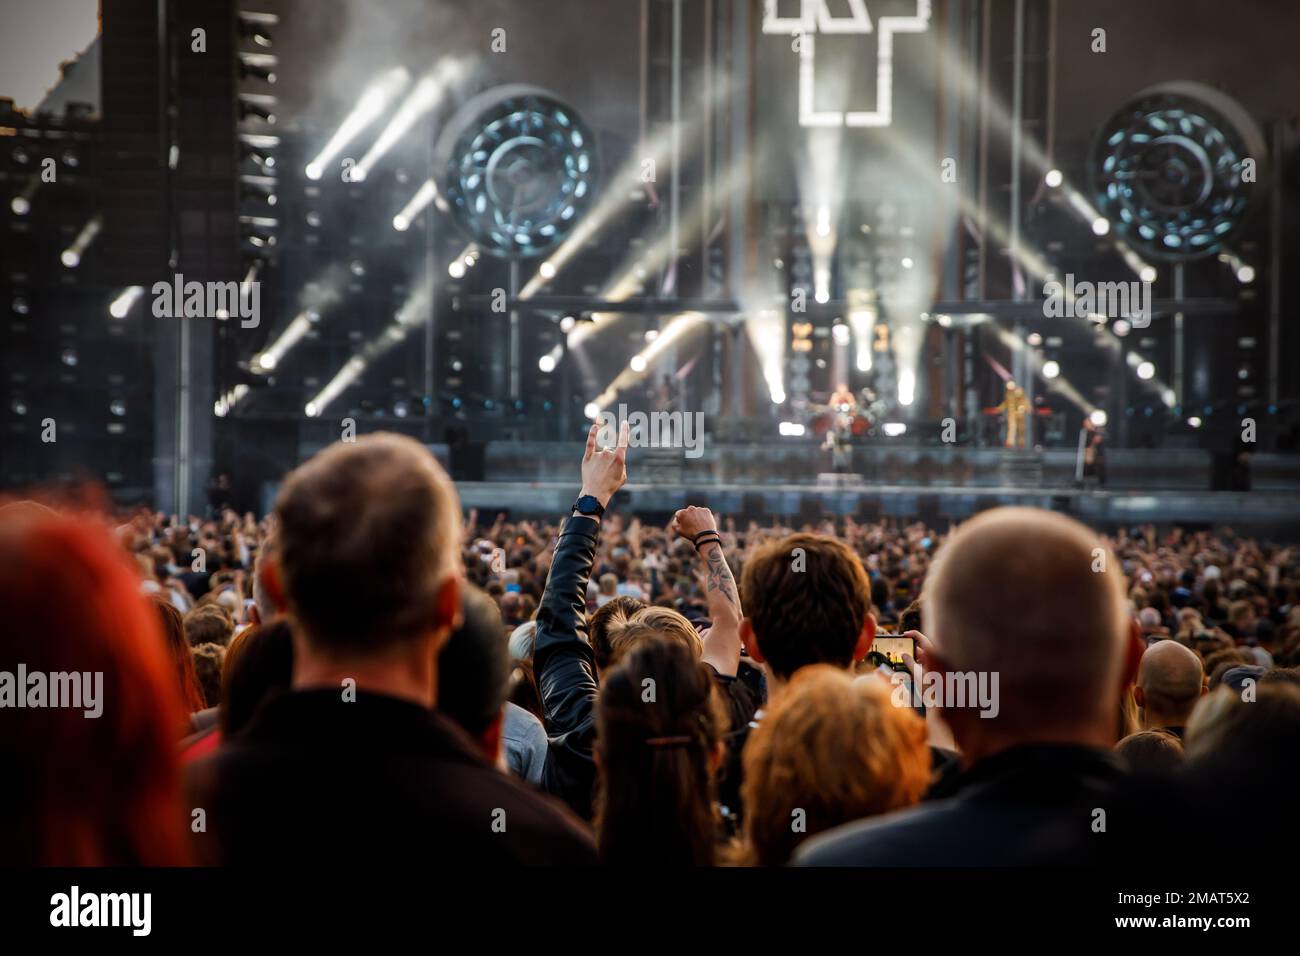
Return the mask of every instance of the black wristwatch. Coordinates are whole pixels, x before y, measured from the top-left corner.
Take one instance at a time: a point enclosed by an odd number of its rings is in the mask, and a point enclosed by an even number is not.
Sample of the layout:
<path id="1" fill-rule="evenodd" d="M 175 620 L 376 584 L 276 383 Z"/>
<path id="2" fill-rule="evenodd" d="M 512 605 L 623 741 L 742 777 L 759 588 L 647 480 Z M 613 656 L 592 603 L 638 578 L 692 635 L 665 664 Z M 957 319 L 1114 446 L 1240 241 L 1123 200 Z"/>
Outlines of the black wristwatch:
<path id="1" fill-rule="evenodd" d="M 605 513 L 605 508 L 595 496 L 589 495 L 581 495 L 575 502 L 573 506 L 572 511 L 585 516 L 595 518 L 599 518 Z"/>

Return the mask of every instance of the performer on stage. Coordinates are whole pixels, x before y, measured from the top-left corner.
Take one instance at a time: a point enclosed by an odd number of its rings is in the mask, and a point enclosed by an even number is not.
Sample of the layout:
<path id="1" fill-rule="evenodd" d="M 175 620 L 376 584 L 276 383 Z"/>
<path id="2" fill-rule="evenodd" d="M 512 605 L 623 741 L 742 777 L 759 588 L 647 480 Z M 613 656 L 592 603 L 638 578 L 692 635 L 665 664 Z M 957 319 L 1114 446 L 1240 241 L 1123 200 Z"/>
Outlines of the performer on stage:
<path id="1" fill-rule="evenodd" d="M 1104 433 L 1086 417 L 1084 421 L 1085 442 L 1083 450 L 1082 476 L 1085 487 L 1104 486 L 1106 479 L 1106 460 L 1104 446 Z"/>
<path id="2" fill-rule="evenodd" d="M 993 414 L 1003 413 L 1006 418 L 1006 430 L 1003 448 L 1016 448 L 1023 449 L 1025 445 L 1025 423 L 1029 408 L 1029 404 L 1022 389 L 1013 381 L 1008 380 L 1006 384 L 1005 396 L 1003 402 L 987 411 Z"/>
<path id="3" fill-rule="evenodd" d="M 830 398 L 829 405 L 838 412 L 855 412 L 858 404 L 855 396 L 849 389 L 846 383 L 839 383 Z"/>
<path id="4" fill-rule="evenodd" d="M 857 415 L 858 405 L 856 398 L 845 383 L 838 383 L 830 397 L 829 406 L 832 423 L 822 447 L 832 453 L 832 470 L 837 473 L 848 473 L 851 469 L 851 441 L 853 433 L 853 425 Z"/>

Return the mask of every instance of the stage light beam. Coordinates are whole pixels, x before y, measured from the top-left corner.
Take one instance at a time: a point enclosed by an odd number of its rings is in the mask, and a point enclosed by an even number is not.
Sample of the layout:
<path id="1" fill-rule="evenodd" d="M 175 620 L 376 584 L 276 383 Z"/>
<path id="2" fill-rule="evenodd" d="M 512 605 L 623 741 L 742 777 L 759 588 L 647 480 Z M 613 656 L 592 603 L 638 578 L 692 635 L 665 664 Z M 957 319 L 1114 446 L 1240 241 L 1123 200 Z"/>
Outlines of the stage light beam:
<path id="1" fill-rule="evenodd" d="M 320 152 L 306 165 L 305 172 L 308 179 L 315 181 L 321 179 L 328 164 L 363 130 L 379 117 L 392 100 L 402 92 L 410 82 L 410 74 L 405 67 L 397 67 L 384 73 L 368 86 L 356 105 Z"/>

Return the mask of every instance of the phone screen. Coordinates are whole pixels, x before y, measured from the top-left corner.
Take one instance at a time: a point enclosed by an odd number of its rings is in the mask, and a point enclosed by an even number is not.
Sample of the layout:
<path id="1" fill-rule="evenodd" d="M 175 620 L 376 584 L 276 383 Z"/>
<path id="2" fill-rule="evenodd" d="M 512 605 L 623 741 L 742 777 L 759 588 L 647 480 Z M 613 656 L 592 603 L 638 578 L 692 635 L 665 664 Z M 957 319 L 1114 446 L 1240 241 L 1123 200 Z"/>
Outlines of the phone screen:
<path id="1" fill-rule="evenodd" d="M 903 664 L 903 654 L 911 655 L 915 659 L 915 643 L 913 639 L 892 634 L 877 634 L 873 642 L 870 653 L 879 656 L 892 665 Z"/>

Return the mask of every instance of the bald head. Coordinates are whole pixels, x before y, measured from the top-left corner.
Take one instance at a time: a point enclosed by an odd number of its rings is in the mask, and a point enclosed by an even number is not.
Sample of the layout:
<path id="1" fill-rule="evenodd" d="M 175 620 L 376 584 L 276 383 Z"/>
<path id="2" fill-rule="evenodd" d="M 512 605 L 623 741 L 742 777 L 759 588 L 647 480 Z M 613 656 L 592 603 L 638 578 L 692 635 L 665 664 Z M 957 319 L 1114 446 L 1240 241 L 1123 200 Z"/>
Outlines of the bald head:
<path id="1" fill-rule="evenodd" d="M 361 655 L 438 627 L 435 610 L 445 581 L 458 572 L 460 517 L 457 493 L 440 465 L 420 443 L 398 434 L 380 433 L 330 446 L 288 475 L 277 502 L 278 553 L 289 610 L 314 646 Z"/>
<path id="2" fill-rule="evenodd" d="M 1148 726 L 1184 726 L 1202 692 L 1204 671 L 1201 659 L 1195 652 L 1173 640 L 1163 640 L 1150 645 L 1142 656 L 1137 675 L 1137 700 L 1144 712 L 1144 724 Z"/>
<path id="3" fill-rule="evenodd" d="M 941 661 L 949 670 L 998 673 L 1001 689 L 1001 719 L 1010 726 L 1060 726 L 1114 717 L 1128 631 L 1123 582 L 1115 559 L 1091 530 L 1064 515 L 1031 508 L 1001 508 L 988 511 L 962 525 L 938 552 L 926 583 L 923 604 L 924 627 Z"/>

